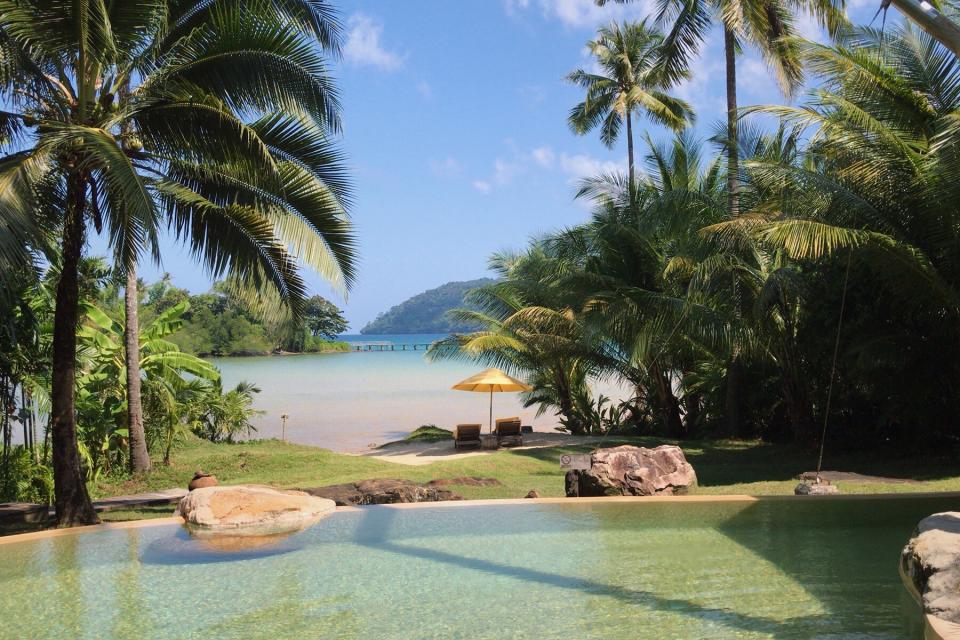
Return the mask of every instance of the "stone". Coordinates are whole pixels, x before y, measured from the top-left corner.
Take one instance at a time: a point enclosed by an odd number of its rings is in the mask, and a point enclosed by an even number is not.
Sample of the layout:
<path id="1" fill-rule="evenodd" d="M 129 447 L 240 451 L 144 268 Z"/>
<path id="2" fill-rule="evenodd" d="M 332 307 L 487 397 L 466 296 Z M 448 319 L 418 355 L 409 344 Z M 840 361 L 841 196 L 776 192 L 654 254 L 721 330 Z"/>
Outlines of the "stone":
<path id="1" fill-rule="evenodd" d="M 904 548 L 901 557 L 901 568 L 904 574 L 913 584 L 921 597 L 925 612 L 953 623 L 960 623 L 960 512 L 944 512 L 932 515 L 920 521 L 913 536 Z"/>
<path id="2" fill-rule="evenodd" d="M 208 532 L 218 530 L 226 531 L 233 535 L 269 535 L 296 531 L 306 527 L 335 510 L 335 503 L 331 500 L 316 497 L 300 491 L 283 491 L 263 486 L 249 485 L 206 487 L 195 489 L 182 498 L 177 509 L 177 514 L 184 518 L 189 528 Z"/>
<path id="3" fill-rule="evenodd" d="M 500 486 L 503 484 L 495 478 L 471 477 L 458 477 L 450 479 L 436 479 L 428 482 L 426 486 L 435 487 L 451 485 L 472 486 Z"/>
<path id="4" fill-rule="evenodd" d="M 462 500 L 462 497 L 450 491 L 426 484 L 420 484 L 405 480 L 393 479 L 375 479 L 351 483 L 304 489 L 310 495 L 323 497 L 335 501 L 338 506 L 427 502 Z"/>
<path id="5" fill-rule="evenodd" d="M 535 499 L 540 498 L 540 494 L 535 490 L 530 490 L 525 496 L 525 498 L 530 499 Z"/>
<path id="6" fill-rule="evenodd" d="M 217 478 L 214 475 L 205 473 L 202 470 L 198 469 L 191 480 L 188 485 L 188 490 L 193 491 L 194 489 L 217 486 L 219 485 Z"/>
<path id="7" fill-rule="evenodd" d="M 819 483 L 815 482 L 801 482 L 794 488 L 794 495 L 839 495 L 839 488 L 835 485 L 823 482 Z"/>
<path id="8" fill-rule="evenodd" d="M 568 497 L 586 497 L 628 495 L 641 496 L 687 494 L 697 483 L 695 471 L 687 461 L 681 449 L 672 445 L 663 445 L 653 449 L 628 445 L 598 450 L 591 452 L 591 469 L 568 471 L 565 477 L 565 490 Z"/>

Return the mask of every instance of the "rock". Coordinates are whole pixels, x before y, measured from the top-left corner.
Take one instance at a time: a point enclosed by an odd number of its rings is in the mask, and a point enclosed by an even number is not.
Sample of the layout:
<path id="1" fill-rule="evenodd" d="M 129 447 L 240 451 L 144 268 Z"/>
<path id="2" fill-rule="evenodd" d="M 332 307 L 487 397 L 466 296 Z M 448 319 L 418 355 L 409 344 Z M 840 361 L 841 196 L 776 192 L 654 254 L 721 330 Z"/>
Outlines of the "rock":
<path id="1" fill-rule="evenodd" d="M 820 483 L 812 482 L 810 483 L 802 482 L 796 486 L 794 490 L 795 495 L 839 495 L 839 489 L 836 485 L 832 485 L 828 483 Z"/>
<path id="2" fill-rule="evenodd" d="M 932 515 L 920 521 L 914 534 L 903 550 L 901 558 L 901 567 L 905 576 L 909 578 L 921 596 L 924 609 L 927 613 L 954 623 L 960 623 L 960 512 L 945 512 Z"/>
<path id="3" fill-rule="evenodd" d="M 202 472 L 202 470 L 198 469 L 191 480 L 188 485 L 188 490 L 193 491 L 194 489 L 217 486 L 219 484 L 216 476 Z"/>
<path id="4" fill-rule="evenodd" d="M 189 527 L 207 531 L 224 530 L 233 535 L 268 535 L 296 531 L 312 524 L 325 515 L 334 511 L 335 505 L 333 501 L 315 497 L 300 491 L 282 491 L 263 486 L 247 485 L 206 487 L 193 490 L 180 501 L 176 513 L 185 519 Z"/>
<path id="5" fill-rule="evenodd" d="M 375 479 L 351 483 L 306 489 L 305 491 L 311 495 L 331 499 L 341 506 L 446 501 L 453 500 L 462 500 L 462 497 L 448 490 L 440 489 L 436 485 L 420 484 L 405 480 L 391 479 Z"/>
<path id="6" fill-rule="evenodd" d="M 525 498 L 531 499 L 535 499 L 540 498 L 540 494 L 535 490 L 531 490 L 526 494 Z"/>
<path id="7" fill-rule="evenodd" d="M 652 449 L 626 445 L 618 447 L 595 450 L 591 456 L 591 468 L 587 470 L 572 470 L 567 473 L 565 479 L 566 496 L 573 497 L 632 495 L 639 496 L 662 495 L 678 495 L 687 493 L 697 482 L 694 469 L 686 460 L 682 451 L 678 446 L 666 445 Z"/>
<path id="8" fill-rule="evenodd" d="M 451 485 L 474 486 L 499 486 L 503 484 L 495 478 L 471 477 L 459 477 L 450 479 L 436 479 L 428 482 L 426 486 L 434 487 Z"/>

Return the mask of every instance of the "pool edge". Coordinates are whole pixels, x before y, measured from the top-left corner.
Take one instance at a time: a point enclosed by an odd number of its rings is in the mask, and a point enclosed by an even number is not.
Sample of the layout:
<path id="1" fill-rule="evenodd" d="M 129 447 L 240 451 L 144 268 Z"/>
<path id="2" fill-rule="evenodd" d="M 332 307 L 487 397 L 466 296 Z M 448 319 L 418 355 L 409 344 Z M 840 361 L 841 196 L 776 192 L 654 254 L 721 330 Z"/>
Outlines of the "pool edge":
<path id="1" fill-rule="evenodd" d="M 68 528 L 56 529 L 56 528 L 5 536 L 0 536 L 0 545 L 9 544 L 53 537 L 57 537 L 101 530 L 117 530 L 175 524 L 181 524 L 185 521 L 179 516 L 113 522 L 103 522 L 99 524 Z"/>
<path id="2" fill-rule="evenodd" d="M 949 498 L 960 498 L 960 491 L 947 492 L 917 492 L 862 494 L 846 494 L 822 496 L 720 494 L 699 494 L 689 495 L 577 497 L 460 500 L 429 502 L 384 504 L 356 506 L 337 506 L 335 512 L 349 512 L 364 509 L 414 509 L 459 508 L 475 506 L 496 506 L 519 505 L 641 503 L 737 503 L 800 501 L 832 501 Z M 184 520 L 178 516 L 104 523 L 63 529 L 51 529 L 4 536 L 0 536 L 0 546 L 15 543 L 100 530 L 118 530 L 142 527 L 183 524 Z M 960 624 L 956 635 L 948 637 L 960 640 Z"/>

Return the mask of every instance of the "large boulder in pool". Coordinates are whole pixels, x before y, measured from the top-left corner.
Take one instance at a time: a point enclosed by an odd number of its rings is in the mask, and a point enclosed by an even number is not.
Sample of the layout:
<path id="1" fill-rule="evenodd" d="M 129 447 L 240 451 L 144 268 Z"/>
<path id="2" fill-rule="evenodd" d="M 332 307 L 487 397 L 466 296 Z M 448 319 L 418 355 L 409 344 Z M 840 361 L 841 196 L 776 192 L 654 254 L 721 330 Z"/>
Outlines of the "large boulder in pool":
<path id="1" fill-rule="evenodd" d="M 228 531 L 232 534 L 266 535 L 296 531 L 312 524 L 322 517 L 334 511 L 336 505 L 332 500 L 316 497 L 300 491 L 283 491 L 264 486 L 250 485 L 218 486 L 199 488 L 189 492 L 179 503 L 177 512 L 191 528 L 207 531 Z"/>
<path id="2" fill-rule="evenodd" d="M 960 512 L 944 512 L 932 515 L 920 521 L 914 534 L 903 550 L 901 558 L 901 567 L 905 575 L 920 594 L 925 612 L 938 618 L 960 624 Z"/>
<path id="3" fill-rule="evenodd" d="M 626 495 L 641 496 L 686 494 L 697 482 L 695 471 L 686 460 L 682 450 L 678 446 L 667 445 L 651 448 L 624 445 L 618 447 L 598 449 L 591 454 L 591 467 L 587 470 L 570 470 L 566 476 L 566 496 L 571 497 L 585 497 Z"/>
<path id="4" fill-rule="evenodd" d="M 305 489 L 311 495 L 324 497 L 334 501 L 341 506 L 429 502 L 456 500 L 462 500 L 462 497 L 433 483 L 421 484 L 399 479 L 373 479 L 350 483 Z"/>

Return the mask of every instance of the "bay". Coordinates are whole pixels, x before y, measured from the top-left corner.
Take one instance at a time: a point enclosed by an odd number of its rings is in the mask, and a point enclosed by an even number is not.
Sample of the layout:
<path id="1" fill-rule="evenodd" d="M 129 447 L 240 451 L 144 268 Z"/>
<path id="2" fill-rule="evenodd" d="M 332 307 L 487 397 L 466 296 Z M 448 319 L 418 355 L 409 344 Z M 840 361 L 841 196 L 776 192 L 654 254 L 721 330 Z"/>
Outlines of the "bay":
<path id="1" fill-rule="evenodd" d="M 347 335 L 340 338 L 353 344 L 384 343 L 409 346 L 407 351 L 373 351 L 210 359 L 221 371 L 225 390 L 245 379 L 261 388 L 254 406 L 265 413 L 254 421 L 258 431 L 251 437 L 262 438 L 282 437 L 281 414 L 289 414 L 286 426 L 286 440 L 347 452 L 364 450 L 370 446 L 401 438 L 421 425 L 432 424 L 448 429 L 458 423 L 470 422 L 488 424 L 489 394 L 450 390 L 452 385 L 482 369 L 481 365 L 454 361 L 427 362 L 422 345 L 418 351 L 412 351 L 412 344 L 424 345 L 444 336 L 433 334 L 404 335 Z M 552 431 L 559 423 L 551 413 L 536 418 L 536 407 L 522 408 L 519 393 L 494 393 L 494 418 L 517 416 L 540 431 Z"/>

